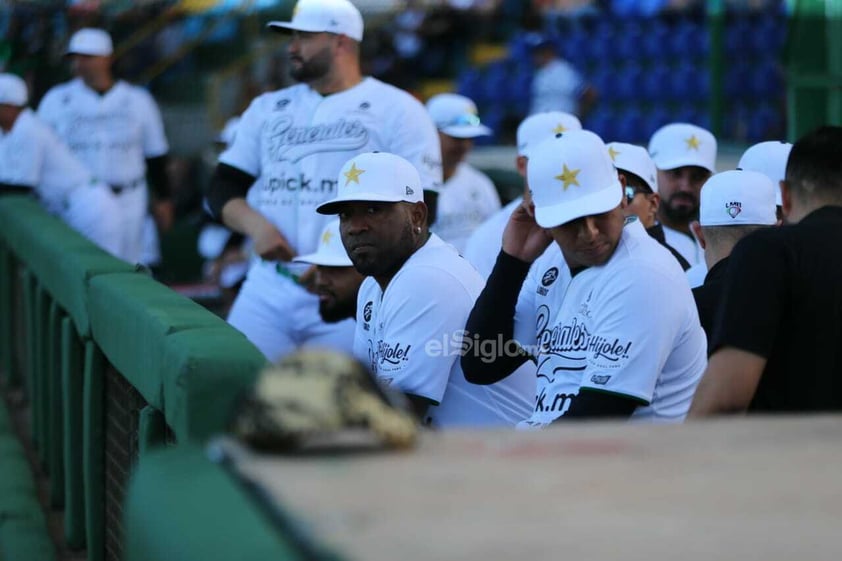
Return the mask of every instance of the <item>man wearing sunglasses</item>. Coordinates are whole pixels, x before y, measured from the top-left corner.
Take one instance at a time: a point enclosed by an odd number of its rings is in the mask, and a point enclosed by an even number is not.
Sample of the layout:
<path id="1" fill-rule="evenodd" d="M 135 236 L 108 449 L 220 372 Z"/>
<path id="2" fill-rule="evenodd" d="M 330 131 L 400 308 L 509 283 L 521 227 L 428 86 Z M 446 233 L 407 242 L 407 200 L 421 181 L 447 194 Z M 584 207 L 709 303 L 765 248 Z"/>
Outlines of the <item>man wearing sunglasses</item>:
<path id="1" fill-rule="evenodd" d="M 643 147 L 619 142 L 608 143 L 608 151 L 620 176 L 625 182 L 624 192 L 627 203 L 625 211 L 626 216 L 637 216 L 649 235 L 655 239 L 671 252 L 686 272 L 690 267 L 689 262 L 674 248 L 667 243 L 662 224 L 657 220 L 660 203 L 660 197 L 658 193 L 657 172 L 655 165 L 648 153 Z"/>
<path id="2" fill-rule="evenodd" d="M 427 103 L 427 110 L 438 131 L 442 154 L 443 183 L 439 193 L 437 218 L 431 229 L 463 254 L 469 237 L 477 227 L 501 208 L 501 202 L 495 186 L 488 177 L 465 161 L 472 148 L 475 138 L 492 134 L 492 130 L 480 122 L 475 103 L 467 97 L 451 93 L 444 93 L 433 96 Z"/>

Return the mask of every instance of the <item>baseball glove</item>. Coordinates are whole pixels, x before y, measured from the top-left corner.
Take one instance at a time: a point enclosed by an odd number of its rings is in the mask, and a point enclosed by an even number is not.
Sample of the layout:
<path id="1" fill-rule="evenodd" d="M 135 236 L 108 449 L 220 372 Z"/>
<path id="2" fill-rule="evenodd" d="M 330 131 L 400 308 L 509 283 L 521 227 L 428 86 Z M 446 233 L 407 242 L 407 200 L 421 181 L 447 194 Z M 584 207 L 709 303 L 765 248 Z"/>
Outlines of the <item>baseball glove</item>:
<path id="1" fill-rule="evenodd" d="M 363 365 L 349 356 L 331 350 L 311 349 L 298 351 L 261 372 L 253 389 L 240 406 L 232 427 L 234 434 L 256 448 L 279 451 L 297 451 L 327 447 L 334 448 L 349 444 L 376 444 L 399 448 L 409 447 L 415 442 L 417 431 L 416 422 L 403 396 L 381 386 Z"/>

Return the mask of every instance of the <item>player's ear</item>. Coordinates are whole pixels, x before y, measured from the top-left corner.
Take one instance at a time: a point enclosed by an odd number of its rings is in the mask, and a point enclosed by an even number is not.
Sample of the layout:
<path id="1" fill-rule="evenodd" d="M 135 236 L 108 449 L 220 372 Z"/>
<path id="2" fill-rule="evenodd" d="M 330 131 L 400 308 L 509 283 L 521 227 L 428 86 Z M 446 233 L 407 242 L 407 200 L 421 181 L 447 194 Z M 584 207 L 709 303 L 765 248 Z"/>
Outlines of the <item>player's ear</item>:
<path id="1" fill-rule="evenodd" d="M 690 224 L 690 227 L 692 231 L 699 243 L 699 244 L 703 250 L 706 249 L 706 241 L 704 236 L 703 229 L 698 221 L 693 220 Z"/>
<path id="2" fill-rule="evenodd" d="M 427 216 L 428 212 L 427 205 L 422 201 L 413 203 L 410 209 L 411 222 L 414 229 L 421 228 L 423 232 L 427 226 Z"/>

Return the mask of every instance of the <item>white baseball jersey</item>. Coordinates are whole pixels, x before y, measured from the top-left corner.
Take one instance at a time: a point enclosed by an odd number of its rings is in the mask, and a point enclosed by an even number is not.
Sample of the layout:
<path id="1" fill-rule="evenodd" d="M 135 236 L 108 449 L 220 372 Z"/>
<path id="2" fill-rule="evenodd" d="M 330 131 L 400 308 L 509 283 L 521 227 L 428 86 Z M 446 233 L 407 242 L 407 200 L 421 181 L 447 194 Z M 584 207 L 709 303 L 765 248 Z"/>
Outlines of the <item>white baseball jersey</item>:
<path id="1" fill-rule="evenodd" d="M 523 198 L 519 197 L 509 203 L 486 220 L 471 234 L 466 243 L 463 255 L 477 270 L 486 280 L 492 271 L 498 255 L 502 247 L 502 236 L 509 219 L 516 208 L 522 204 Z"/>
<path id="2" fill-rule="evenodd" d="M 41 202 L 49 212 L 59 216 L 75 229 L 108 251 L 116 255 L 119 249 L 117 231 L 119 225 L 114 196 L 105 185 L 94 180 L 93 176 L 46 125 L 29 109 L 23 109 L 9 133 L 0 132 L 0 183 L 33 187 Z"/>
<path id="3" fill-rule="evenodd" d="M 442 427 L 459 426 L 513 425 L 524 418 L 531 406 L 535 380 L 513 376 L 490 386 L 472 385 L 465 380 L 459 361 L 466 319 L 483 287 L 483 280 L 468 262 L 457 254 L 454 248 L 433 234 L 424 246 L 414 253 L 392 279 L 384 292 L 372 276 L 365 279 L 358 294 L 357 317 L 354 345 L 354 355 L 365 363 L 377 377 L 403 392 L 426 398 L 439 405 L 430 408 L 429 415 L 433 425 Z"/>
<path id="4" fill-rule="evenodd" d="M 474 230 L 501 208 L 501 203 L 495 186 L 487 176 L 466 162 L 461 162 L 457 167 L 454 174 L 441 186 L 439 193 L 436 222 L 432 225 L 432 231 L 463 254 L 469 237 Z"/>
<path id="5" fill-rule="evenodd" d="M 532 96 L 530 114 L 552 111 L 562 111 L 576 115 L 578 104 L 578 100 L 586 84 L 579 72 L 569 63 L 560 59 L 555 59 L 535 72 L 532 85 Z"/>
<path id="6" fill-rule="evenodd" d="M 165 155 L 169 150 L 159 109 L 150 94 L 146 90 L 119 80 L 104 94 L 100 94 L 87 86 L 82 79 L 78 78 L 56 86 L 47 92 L 39 106 L 38 113 L 41 118 L 56 130 L 59 136 L 93 173 L 97 178 L 111 185 L 122 186 L 145 180 L 146 171 L 145 159 Z"/>
<path id="7" fill-rule="evenodd" d="M 299 255 L 316 251 L 320 234 L 327 222 L 336 218 L 317 214 L 314 209 L 323 202 L 336 196 L 337 177 L 342 165 L 350 158 L 363 152 L 384 151 L 402 156 L 418 168 L 424 189 L 438 191 L 441 181 L 440 146 L 436 130 L 422 105 L 408 93 L 369 77 L 350 89 L 324 97 L 304 83 L 257 97 L 242 116 L 234 142 L 220 157 L 220 162 L 240 169 L 256 177 L 253 205 L 282 232 Z"/>
<path id="8" fill-rule="evenodd" d="M 666 243 L 680 253 L 688 262 L 692 266 L 704 262 L 704 251 L 695 239 L 683 233 L 663 225 L 662 226 Z"/>
<path id="9" fill-rule="evenodd" d="M 220 156 L 220 162 L 240 169 L 256 177 L 247 197 L 248 202 L 281 231 L 299 255 L 315 252 L 324 225 L 335 217 L 320 215 L 314 210 L 319 204 L 336 196 L 339 170 L 348 159 L 363 152 L 384 151 L 402 156 L 418 168 L 424 189 L 438 190 L 441 182 L 441 158 L 438 134 L 424 107 L 408 93 L 372 78 L 365 78 L 358 85 L 324 97 L 304 83 L 256 97 L 241 117 L 233 143 Z M 322 323 L 318 313 L 318 299 L 290 280 L 289 275 L 302 273 L 308 265 L 270 262 L 255 259 L 228 318 L 230 324 L 244 333 L 272 361 L 304 344 L 317 344 L 348 351 L 353 344 L 353 326 Z M 278 299 L 297 313 L 261 313 L 267 305 L 276 307 Z"/>
<path id="10" fill-rule="evenodd" d="M 582 387 L 629 397 L 641 404 L 632 415 L 634 419 L 668 422 L 684 420 L 697 384 L 706 366 L 706 338 L 700 325 L 694 301 L 680 266 L 669 252 L 649 236 L 639 222 L 634 220 L 626 226 L 614 254 L 606 264 L 585 269 L 572 278 L 559 250 L 545 253 L 531 268 L 521 292 L 517 307 L 515 336 L 538 360 L 536 400 L 534 414 L 523 426 L 543 426 L 563 415 Z M 532 318 L 533 334 L 524 333 L 525 317 Z"/>
<path id="11" fill-rule="evenodd" d="M 146 159 L 165 155 L 168 151 L 161 115 L 151 95 L 146 90 L 118 80 L 105 94 L 99 94 L 78 78 L 54 87 L 47 92 L 38 108 L 38 115 L 57 132 L 70 149 L 97 178 L 121 191 L 117 198 L 119 206 L 121 229 L 120 255 L 129 262 L 138 262 L 142 257 L 144 249 L 144 225 L 147 214 L 148 196 L 146 181 Z"/>

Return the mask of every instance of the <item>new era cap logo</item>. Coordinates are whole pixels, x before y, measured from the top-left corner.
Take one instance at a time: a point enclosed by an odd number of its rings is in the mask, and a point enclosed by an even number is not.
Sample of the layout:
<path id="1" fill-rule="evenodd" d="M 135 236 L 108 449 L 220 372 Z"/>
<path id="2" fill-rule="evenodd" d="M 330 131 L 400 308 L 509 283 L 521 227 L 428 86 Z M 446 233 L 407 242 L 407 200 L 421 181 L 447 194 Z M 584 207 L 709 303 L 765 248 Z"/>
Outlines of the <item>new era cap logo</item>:
<path id="1" fill-rule="evenodd" d="M 414 195 L 414 190 L 412 189 L 408 186 L 406 186 L 406 195 Z"/>

